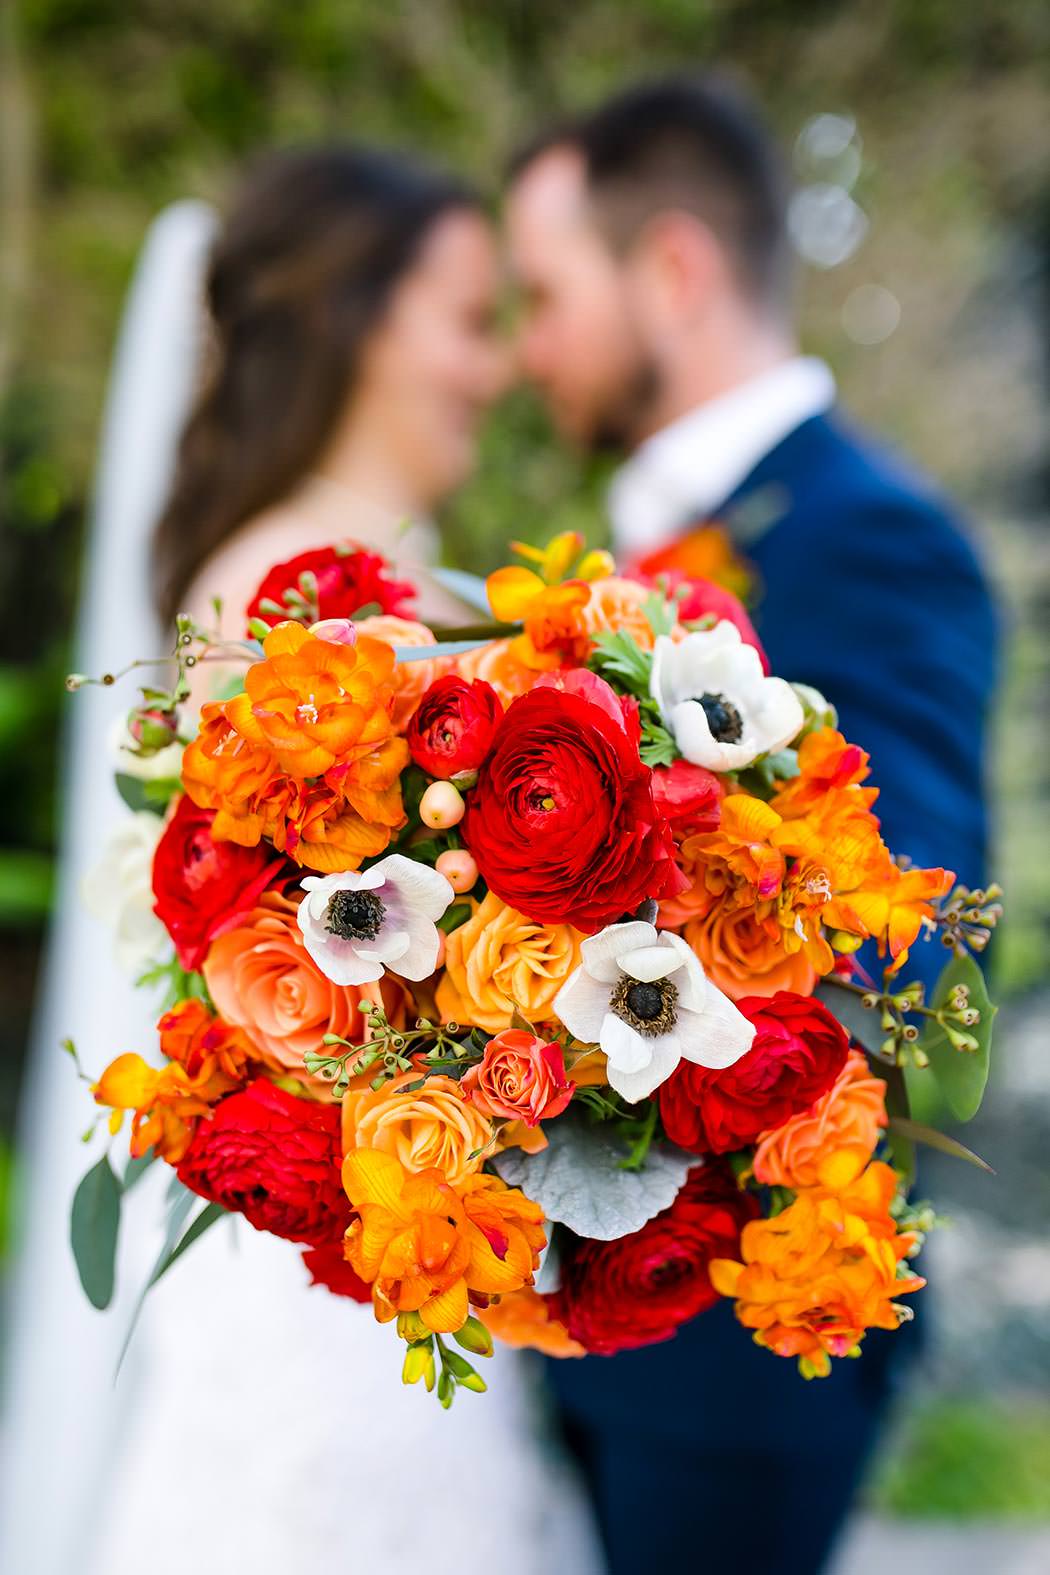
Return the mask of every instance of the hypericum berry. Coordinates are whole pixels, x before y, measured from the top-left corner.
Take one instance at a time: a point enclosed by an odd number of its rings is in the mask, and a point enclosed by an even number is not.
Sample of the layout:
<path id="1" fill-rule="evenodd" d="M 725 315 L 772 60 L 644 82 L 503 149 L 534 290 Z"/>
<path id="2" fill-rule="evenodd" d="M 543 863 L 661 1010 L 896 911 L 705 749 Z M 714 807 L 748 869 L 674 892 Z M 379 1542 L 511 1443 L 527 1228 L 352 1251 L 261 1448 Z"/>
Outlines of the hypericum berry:
<path id="1" fill-rule="evenodd" d="M 466 807 L 463 797 L 452 783 L 447 781 L 437 781 L 430 784 L 422 796 L 419 811 L 422 822 L 432 829 L 448 829 L 458 824 L 463 817 Z"/>
<path id="2" fill-rule="evenodd" d="M 435 869 L 448 880 L 455 893 L 462 894 L 472 889 L 478 879 L 478 866 L 472 855 L 467 850 L 445 850 L 435 861 Z"/>

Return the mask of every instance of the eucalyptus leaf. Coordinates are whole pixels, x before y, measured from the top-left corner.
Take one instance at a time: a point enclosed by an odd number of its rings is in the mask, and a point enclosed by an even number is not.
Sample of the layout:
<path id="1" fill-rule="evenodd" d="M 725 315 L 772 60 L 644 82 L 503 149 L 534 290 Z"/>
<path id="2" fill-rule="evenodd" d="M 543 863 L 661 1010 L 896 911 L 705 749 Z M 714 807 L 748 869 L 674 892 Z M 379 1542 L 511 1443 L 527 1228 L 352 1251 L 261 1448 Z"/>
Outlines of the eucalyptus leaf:
<path id="1" fill-rule="evenodd" d="M 414 647 L 394 647 L 394 654 L 399 663 L 409 663 L 432 659 L 437 656 L 456 656 L 492 643 L 494 635 L 482 638 L 442 641 Z"/>
<path id="2" fill-rule="evenodd" d="M 153 1149 L 149 1149 L 143 1156 L 129 1158 L 125 1167 L 122 1179 L 122 1189 L 125 1194 L 133 1188 L 152 1164 L 156 1157 Z"/>
<path id="3" fill-rule="evenodd" d="M 930 1018 L 918 1044 L 928 1057 L 932 1071 L 951 1111 L 961 1121 L 970 1121 L 980 1108 L 988 1076 L 994 1017 L 997 1009 L 989 997 L 981 969 L 969 954 L 951 959 L 939 977 L 930 1005 L 935 1011 L 947 1006 L 954 989 L 962 983 L 969 988 L 969 1004 L 980 1012 L 980 1022 L 964 1030 L 977 1041 L 977 1050 L 969 1051 L 956 1049 L 939 1023 Z"/>
<path id="4" fill-rule="evenodd" d="M 569 1113 L 547 1126 L 548 1147 L 532 1156 L 513 1148 L 494 1157 L 492 1164 L 504 1181 L 523 1190 L 540 1205 L 548 1219 L 566 1226 L 578 1235 L 597 1240 L 613 1240 L 634 1232 L 672 1203 L 698 1159 L 666 1143 L 652 1145 L 641 1170 L 629 1171 L 619 1168 L 630 1153 L 631 1145 L 606 1124 L 593 1124 Z"/>
<path id="5" fill-rule="evenodd" d="M 70 1228 L 71 1245 L 83 1290 L 94 1307 L 102 1311 L 110 1304 L 114 1291 L 116 1255 L 120 1221 L 121 1187 L 106 1154 L 81 1179 L 73 1199 Z"/>
<path id="6" fill-rule="evenodd" d="M 179 1191 L 174 1194 L 163 1245 L 149 1277 L 136 1302 L 117 1362 L 116 1375 L 120 1370 L 132 1339 L 148 1293 L 167 1272 L 183 1253 L 219 1219 L 228 1212 L 215 1203 L 208 1203 L 184 1231 L 185 1222 L 198 1196 L 178 1183 Z"/>
<path id="7" fill-rule="evenodd" d="M 182 790 L 181 781 L 175 778 L 143 779 L 128 773 L 118 772 L 115 777 L 115 784 L 122 799 L 129 809 L 136 813 L 145 810 L 162 815 L 173 797 Z"/>
<path id="8" fill-rule="evenodd" d="M 890 1133 L 897 1132 L 912 1142 L 921 1143 L 947 1155 L 964 1160 L 992 1175 L 996 1172 L 985 1160 L 957 1140 L 924 1124 L 900 1117 L 891 1117 L 889 1123 Z"/>
<path id="9" fill-rule="evenodd" d="M 440 567 L 429 570 L 430 575 L 437 583 L 471 607 L 486 613 L 490 612 L 486 581 L 482 578 L 466 571 L 453 568 Z"/>
<path id="10" fill-rule="evenodd" d="M 889 1119 L 887 1138 L 894 1167 L 902 1174 L 907 1186 L 913 1184 L 916 1174 L 916 1160 L 914 1142 L 917 1125 L 911 1121 L 909 1093 L 903 1070 L 899 1065 L 887 1065 L 880 1061 L 869 1062 L 873 1072 L 882 1077 L 886 1085 L 886 1108 Z"/>
<path id="11" fill-rule="evenodd" d="M 817 1000 L 827 1007 L 852 1038 L 867 1051 L 873 1053 L 877 1052 L 885 1035 L 881 1030 L 878 1012 L 863 1007 L 860 996 L 825 979 L 818 984 L 814 993 Z"/>

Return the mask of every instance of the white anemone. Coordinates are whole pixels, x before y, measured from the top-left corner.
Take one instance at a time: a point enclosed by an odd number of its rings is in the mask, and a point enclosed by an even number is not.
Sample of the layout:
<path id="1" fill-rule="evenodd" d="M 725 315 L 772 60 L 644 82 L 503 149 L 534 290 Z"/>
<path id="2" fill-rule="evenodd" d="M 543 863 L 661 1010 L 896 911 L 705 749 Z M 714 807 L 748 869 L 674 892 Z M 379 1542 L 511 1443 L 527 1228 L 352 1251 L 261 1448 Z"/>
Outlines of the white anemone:
<path id="1" fill-rule="evenodd" d="M 298 922 L 307 950 L 323 974 L 338 986 L 358 985 L 378 980 L 388 968 L 410 981 L 425 979 L 437 968 L 441 936 L 436 924 L 455 896 L 450 882 L 435 870 L 399 854 L 390 855 L 365 871 L 306 877 L 301 884 L 307 893 L 298 910 Z"/>
<path id="2" fill-rule="evenodd" d="M 724 619 L 708 630 L 692 632 L 677 642 L 664 635 L 656 639 L 649 690 L 684 759 L 717 772 L 741 771 L 759 756 L 785 747 L 804 725 L 804 708 L 786 680 L 764 676 L 759 652 L 743 642 L 736 626 Z"/>
<path id="3" fill-rule="evenodd" d="M 581 963 L 555 997 L 552 1009 L 574 1037 L 584 1043 L 598 1043 L 608 1058 L 608 1083 L 628 1101 L 635 1104 L 652 1094 L 684 1059 L 709 1068 L 732 1066 L 751 1047 L 755 1028 L 706 977 L 697 956 L 681 937 L 642 921 L 615 924 L 581 942 Z"/>

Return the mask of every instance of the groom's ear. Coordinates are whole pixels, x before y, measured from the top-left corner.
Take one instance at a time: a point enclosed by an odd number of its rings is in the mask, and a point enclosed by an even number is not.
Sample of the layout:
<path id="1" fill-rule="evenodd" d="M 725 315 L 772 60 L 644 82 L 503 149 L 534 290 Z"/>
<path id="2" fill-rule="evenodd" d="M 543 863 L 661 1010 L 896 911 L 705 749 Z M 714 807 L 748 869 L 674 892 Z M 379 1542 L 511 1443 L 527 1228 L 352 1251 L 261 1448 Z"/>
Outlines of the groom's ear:
<path id="1" fill-rule="evenodd" d="M 710 302 L 725 289 L 733 287 L 732 272 L 722 244 L 703 221 L 687 211 L 672 208 L 655 214 L 642 225 L 630 250 L 631 266 L 637 289 L 651 299 L 654 310 L 676 322 L 692 319 L 706 310 Z"/>

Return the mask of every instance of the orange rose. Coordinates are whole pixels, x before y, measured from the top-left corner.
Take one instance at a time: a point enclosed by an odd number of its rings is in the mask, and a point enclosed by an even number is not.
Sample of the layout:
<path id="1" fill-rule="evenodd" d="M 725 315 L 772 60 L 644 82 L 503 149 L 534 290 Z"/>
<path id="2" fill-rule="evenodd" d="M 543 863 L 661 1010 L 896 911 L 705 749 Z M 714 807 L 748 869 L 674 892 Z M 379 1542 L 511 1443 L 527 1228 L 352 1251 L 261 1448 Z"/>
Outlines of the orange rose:
<path id="1" fill-rule="evenodd" d="M 554 1118 L 564 1111 L 572 1096 L 574 1085 L 567 1079 L 563 1054 L 560 1045 L 549 1043 L 526 1031 L 506 1028 L 494 1036 L 486 1045 L 481 1063 L 470 1068 L 461 1081 L 461 1087 L 474 1106 L 488 1117 L 513 1122 L 522 1121 L 528 1128 L 536 1127 L 541 1120 Z"/>
<path id="2" fill-rule="evenodd" d="M 392 714 L 394 729 L 398 734 L 403 734 L 424 693 L 434 680 L 448 671 L 451 665 L 449 658 L 436 657 L 407 663 L 398 662 L 393 671 L 394 700 Z M 435 637 L 427 625 L 390 614 L 380 614 L 358 621 L 355 626 L 359 634 L 383 641 L 393 647 L 420 647 L 436 643 Z"/>
<path id="3" fill-rule="evenodd" d="M 772 996 L 782 989 L 807 996 L 813 992 L 818 975 L 804 950 L 789 950 L 774 902 L 766 902 L 751 908 L 731 909 L 718 905 L 704 917 L 690 921 L 684 928 L 684 937 L 695 952 L 712 982 L 733 1001 L 748 995 Z"/>
<path id="4" fill-rule="evenodd" d="M 530 1022 L 538 1024 L 553 1020 L 552 1002 L 559 989 L 580 962 L 580 934 L 568 925 L 547 925 L 530 921 L 489 891 L 470 919 L 447 937 L 444 975 L 437 989 L 437 1004 L 444 1020 L 476 1025 L 491 1033 L 511 1026 L 515 1008 Z"/>
<path id="5" fill-rule="evenodd" d="M 550 1357 L 579 1357 L 587 1354 L 585 1348 L 571 1337 L 563 1324 L 551 1316 L 547 1299 L 530 1287 L 525 1287 L 479 1310 L 478 1315 L 496 1338 L 513 1347 L 537 1350 Z"/>
<path id="6" fill-rule="evenodd" d="M 356 1274 L 372 1287 L 373 1309 L 380 1322 L 390 1321 L 400 1312 L 417 1311 L 426 1327 L 439 1333 L 455 1333 L 469 1317 L 470 1297 L 482 1300 L 512 1292 L 531 1282 L 545 1238 L 540 1207 L 493 1176 L 478 1172 L 453 1189 L 438 1170 L 408 1173 L 393 1156 L 379 1150 L 358 1148 L 347 1154 L 343 1164 L 343 1185 L 357 1216 L 346 1234 L 345 1254 Z"/>
<path id="7" fill-rule="evenodd" d="M 268 892 L 234 927 L 213 943 L 203 968 L 208 989 L 223 1019 L 244 1029 L 269 1063 L 321 1090 L 330 1086 L 307 1075 L 303 1060 L 308 1051 L 321 1052 L 323 1035 L 333 1032 L 355 1044 L 363 1041 L 365 1026 L 359 1003 L 381 1000 L 392 1023 L 400 1026 L 406 1017 L 404 988 L 386 976 L 378 982 L 360 986 L 338 986 L 325 977 L 310 957 L 297 923 L 298 903 L 276 892 Z"/>
<path id="8" fill-rule="evenodd" d="M 492 1152 L 493 1128 L 475 1103 L 468 1102 L 457 1080 L 441 1075 L 428 1076 L 422 1089 L 405 1093 L 406 1086 L 419 1080 L 419 1073 L 410 1069 L 374 1090 L 350 1091 L 343 1099 L 343 1152 L 363 1147 L 392 1154 L 407 1171 L 416 1173 L 433 1169 L 440 1171 L 450 1185 L 455 1186 L 479 1169 L 487 1152 Z"/>
<path id="9" fill-rule="evenodd" d="M 652 650 L 655 643 L 655 633 L 643 609 L 646 601 L 654 596 L 653 587 L 615 576 L 594 581 L 591 585 L 589 599 L 580 611 L 579 622 L 589 637 L 600 631 L 622 631 L 630 635 L 643 650 Z"/>
<path id="10" fill-rule="evenodd" d="M 873 1153 L 886 1120 L 885 1081 L 871 1073 L 865 1054 L 853 1049 L 835 1083 L 810 1111 L 790 1118 L 786 1123 L 760 1137 L 752 1163 L 755 1176 L 763 1184 L 797 1189 L 817 1187 L 823 1181 L 822 1164 L 833 1153 L 849 1153 L 865 1164 Z"/>
<path id="11" fill-rule="evenodd" d="M 515 651 L 515 643 L 511 638 L 489 642 L 463 654 L 454 659 L 455 670 L 467 681 L 482 679 L 491 685 L 505 707 L 521 695 L 525 694 L 535 685 L 539 674 L 520 660 Z"/>

